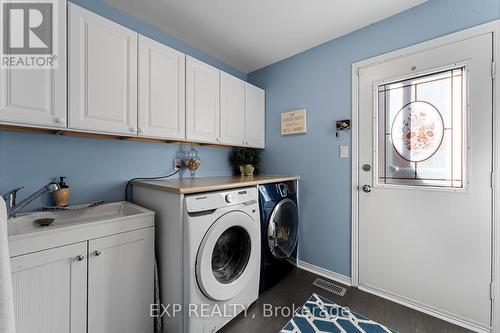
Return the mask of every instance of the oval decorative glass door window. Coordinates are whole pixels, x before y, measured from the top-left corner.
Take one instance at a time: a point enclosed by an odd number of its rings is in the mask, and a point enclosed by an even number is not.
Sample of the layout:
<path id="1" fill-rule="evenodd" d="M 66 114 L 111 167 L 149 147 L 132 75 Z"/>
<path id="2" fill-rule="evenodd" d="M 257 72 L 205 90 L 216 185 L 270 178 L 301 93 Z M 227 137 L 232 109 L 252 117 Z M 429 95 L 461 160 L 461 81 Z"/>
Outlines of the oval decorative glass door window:
<path id="1" fill-rule="evenodd" d="M 439 111 L 432 104 L 422 101 L 415 101 L 405 105 L 397 114 L 392 124 L 391 137 L 394 148 L 401 157 L 410 162 L 420 162 L 429 159 L 439 148 L 442 142 L 444 135 L 444 124 L 443 119 Z"/>

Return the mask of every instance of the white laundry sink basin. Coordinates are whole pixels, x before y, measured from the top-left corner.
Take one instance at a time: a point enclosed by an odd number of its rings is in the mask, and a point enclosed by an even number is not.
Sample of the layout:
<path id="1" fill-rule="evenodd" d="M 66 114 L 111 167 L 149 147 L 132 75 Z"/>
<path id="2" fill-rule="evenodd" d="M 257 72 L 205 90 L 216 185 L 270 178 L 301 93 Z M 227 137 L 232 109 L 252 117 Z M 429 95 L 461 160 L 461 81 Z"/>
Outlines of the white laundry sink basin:
<path id="1" fill-rule="evenodd" d="M 50 212 L 38 212 L 23 214 L 8 220 L 8 235 L 10 255 L 12 257 L 66 245 L 104 237 L 108 235 L 113 235 L 154 226 L 154 212 L 128 202 L 115 202 L 101 205 L 96 207 L 77 210 Z M 55 219 L 49 226 L 41 226 L 36 222 L 40 219 Z"/>
<path id="2" fill-rule="evenodd" d="M 8 237 L 32 233 L 45 232 L 57 229 L 86 224 L 114 220 L 141 214 L 144 214 L 146 210 L 140 207 L 127 202 L 117 202 L 100 205 L 96 207 L 76 210 L 59 211 L 51 212 L 38 212 L 23 214 L 8 220 Z M 50 225 L 46 226 L 41 226 L 37 221 L 42 219 L 54 219 Z"/>

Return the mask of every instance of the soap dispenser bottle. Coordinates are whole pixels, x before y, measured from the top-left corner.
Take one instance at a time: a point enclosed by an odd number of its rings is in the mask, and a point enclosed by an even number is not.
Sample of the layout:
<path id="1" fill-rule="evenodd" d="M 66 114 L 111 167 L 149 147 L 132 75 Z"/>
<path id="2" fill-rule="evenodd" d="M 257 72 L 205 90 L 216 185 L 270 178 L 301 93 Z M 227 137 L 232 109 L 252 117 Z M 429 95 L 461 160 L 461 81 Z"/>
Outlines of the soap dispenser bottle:
<path id="1" fill-rule="evenodd" d="M 57 207 L 64 207 L 68 205 L 70 190 L 69 186 L 64 181 L 66 177 L 60 177 L 60 180 L 58 184 L 59 186 L 59 190 L 55 191 L 53 194 L 53 198 Z"/>

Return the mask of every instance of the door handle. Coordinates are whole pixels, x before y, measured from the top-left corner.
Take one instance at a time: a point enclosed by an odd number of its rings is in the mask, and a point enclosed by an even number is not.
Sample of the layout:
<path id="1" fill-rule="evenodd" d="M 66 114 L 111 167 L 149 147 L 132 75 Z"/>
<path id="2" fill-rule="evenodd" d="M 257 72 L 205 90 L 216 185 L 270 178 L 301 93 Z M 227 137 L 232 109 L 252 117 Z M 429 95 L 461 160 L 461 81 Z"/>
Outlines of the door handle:
<path id="1" fill-rule="evenodd" d="M 363 192 L 368 193 L 370 193 L 372 191 L 372 187 L 369 185 L 363 185 L 362 188 Z"/>

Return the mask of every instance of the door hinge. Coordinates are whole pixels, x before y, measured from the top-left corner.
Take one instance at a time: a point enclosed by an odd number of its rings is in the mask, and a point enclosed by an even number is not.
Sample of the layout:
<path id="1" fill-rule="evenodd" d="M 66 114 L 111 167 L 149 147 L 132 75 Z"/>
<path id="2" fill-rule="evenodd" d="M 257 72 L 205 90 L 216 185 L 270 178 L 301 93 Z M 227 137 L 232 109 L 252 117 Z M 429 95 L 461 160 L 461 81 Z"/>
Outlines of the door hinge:
<path id="1" fill-rule="evenodd" d="M 495 291 L 494 284 L 492 283 L 490 283 L 490 298 L 493 300 L 495 297 Z"/>
<path id="2" fill-rule="evenodd" d="M 495 187 L 496 177 L 494 172 L 492 172 L 491 175 L 491 188 L 494 188 Z"/>
<path id="3" fill-rule="evenodd" d="M 493 61 L 491 63 L 491 77 L 493 80 L 496 76 L 496 63 L 497 62 Z"/>

